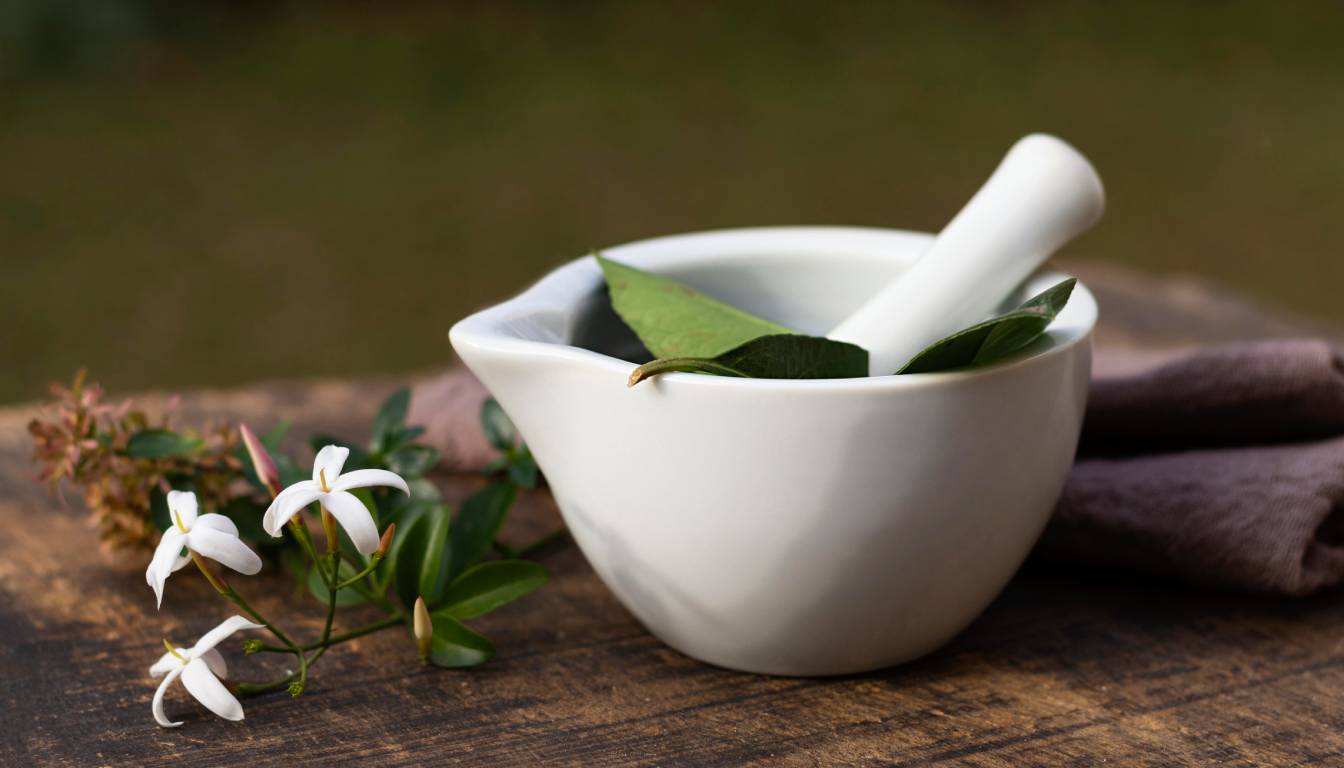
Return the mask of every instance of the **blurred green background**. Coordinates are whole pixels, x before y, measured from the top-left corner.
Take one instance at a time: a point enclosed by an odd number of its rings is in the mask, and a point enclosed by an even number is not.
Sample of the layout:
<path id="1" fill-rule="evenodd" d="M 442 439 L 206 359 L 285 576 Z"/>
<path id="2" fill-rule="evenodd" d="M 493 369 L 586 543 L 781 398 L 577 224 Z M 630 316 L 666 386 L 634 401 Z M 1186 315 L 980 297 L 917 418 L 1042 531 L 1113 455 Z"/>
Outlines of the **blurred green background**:
<path id="1" fill-rule="evenodd" d="M 1203 274 L 1309 316 L 1344 322 L 1337 291 L 1344 283 L 1344 7 L 1337 3 L 596 3 L 285 3 L 8 0 L 0 9 L 0 258 L 3 264 L 0 401 L 31 399 L 81 365 L 113 389 L 220 385 L 265 378 L 419 370 L 449 362 L 446 328 L 465 313 L 511 294 L 548 268 L 597 246 L 679 231 L 747 225 L 835 223 L 937 229 L 960 207 L 1016 137 L 1036 129 L 1058 133 L 1091 156 L 1108 185 L 1110 208 L 1101 226 L 1065 252 L 1157 271 Z"/>

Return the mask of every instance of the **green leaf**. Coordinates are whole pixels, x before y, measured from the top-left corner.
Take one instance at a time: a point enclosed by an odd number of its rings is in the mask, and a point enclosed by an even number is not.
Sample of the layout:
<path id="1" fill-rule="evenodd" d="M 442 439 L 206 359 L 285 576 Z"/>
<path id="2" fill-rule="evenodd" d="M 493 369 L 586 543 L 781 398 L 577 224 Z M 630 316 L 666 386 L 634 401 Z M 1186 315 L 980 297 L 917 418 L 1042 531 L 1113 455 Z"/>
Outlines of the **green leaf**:
<path id="1" fill-rule="evenodd" d="M 394 508 L 383 522 L 388 523 L 395 523 L 397 528 L 388 552 L 376 568 L 375 575 L 377 582 L 385 588 L 395 577 L 400 556 L 408 536 L 417 521 L 437 507 L 437 499 L 433 501 L 409 501 Z"/>
<path id="2" fill-rule="evenodd" d="M 422 596 L 429 605 L 438 600 L 447 584 L 449 575 L 445 559 L 450 522 L 450 511 L 445 505 L 434 504 L 414 521 L 404 535 L 397 554 L 395 576 L 398 597 L 408 610 L 412 608 L 417 597 Z"/>
<path id="3" fill-rule="evenodd" d="M 517 435 L 515 427 L 500 405 L 492 398 L 487 398 L 482 404 L 480 417 L 482 429 L 489 443 L 499 451 L 510 451 L 516 443 Z"/>
<path id="4" fill-rule="evenodd" d="M 498 560 L 478 564 L 465 571 L 450 584 L 434 614 L 440 613 L 459 619 L 470 619 L 492 611 L 535 590 L 548 581 L 546 570 L 536 563 L 520 560 Z"/>
<path id="5" fill-rule="evenodd" d="M 383 403 L 373 422 L 371 441 L 371 451 L 378 452 L 385 450 L 389 447 L 391 440 L 404 426 L 410 403 L 410 391 L 409 387 L 403 387 L 392 394 Z"/>
<path id="6" fill-rule="evenodd" d="M 594 254 L 604 273 L 614 310 L 656 358 L 713 358 L 758 337 L 793 333 L 790 329 L 750 314 L 708 296 L 681 282 L 634 268 Z"/>
<path id="7" fill-rule="evenodd" d="M 411 427 L 402 427 L 395 429 L 392 433 L 387 436 L 383 450 L 385 453 L 410 444 L 416 438 L 423 434 L 425 431 L 424 427 L 415 426 Z"/>
<path id="8" fill-rule="evenodd" d="M 536 488 L 538 478 L 538 468 L 527 445 L 523 444 L 509 457 L 508 470 L 509 478 L 515 484 L 528 490 Z"/>
<path id="9" fill-rule="evenodd" d="M 286 454 L 272 451 L 272 458 L 275 463 L 280 476 L 281 485 L 286 487 L 300 481 L 309 479 L 310 475 L 302 469 Z"/>
<path id="10" fill-rule="evenodd" d="M 439 460 L 440 452 L 433 447 L 422 445 L 405 445 L 387 454 L 386 459 L 388 469 L 404 477 L 418 477 L 423 475 L 431 469 Z"/>
<path id="11" fill-rule="evenodd" d="M 436 666 L 450 668 L 470 667 L 480 664 L 490 659 L 494 653 L 494 648 L 489 640 L 473 631 L 450 616 L 430 614 L 433 631 L 429 661 Z"/>
<path id="12" fill-rule="evenodd" d="M 432 482 L 422 477 L 415 478 L 407 478 L 408 487 L 410 488 L 409 502 L 428 501 L 437 501 L 441 500 L 442 496 L 436 485 Z"/>
<path id="13" fill-rule="evenodd" d="M 307 584 L 309 591 L 317 601 L 324 605 L 328 603 L 331 595 L 320 569 L 316 567 L 311 567 L 307 579 Z M 348 588 L 338 591 L 336 598 L 336 606 L 341 607 L 357 605 L 366 601 L 366 597 L 353 588 Z M 338 569 L 339 577 L 342 581 L 353 577 L 357 573 L 348 562 L 343 561 Z"/>
<path id="14" fill-rule="evenodd" d="M 1071 278 L 1061 282 L 1026 301 L 1015 309 L 958 332 L 934 343 L 906 363 L 897 373 L 904 374 L 941 371 L 994 362 L 1020 350 L 1041 336 L 1070 298 L 1076 279 Z"/>
<path id="15" fill-rule="evenodd" d="M 789 334 L 760 337 L 713 358 L 673 358 L 656 360 L 637 367 L 627 383 L 632 386 L 652 376 L 673 371 L 693 372 L 736 377 L 790 379 L 849 378 L 868 376 L 868 354 L 862 347 L 823 338 Z"/>
<path id="16" fill-rule="evenodd" d="M 192 438 L 166 429 L 152 428 L 138 431 L 129 438 L 125 453 L 132 458 L 145 459 L 154 459 L 187 456 L 201 448 L 203 443 L 200 439 Z"/>
<path id="17" fill-rule="evenodd" d="M 454 578 L 483 557 L 489 550 L 516 497 L 516 488 L 512 483 L 493 482 L 471 495 L 463 502 L 456 520 L 449 533 L 449 558 L 448 563 L 449 579 Z"/>
<path id="18" fill-rule="evenodd" d="M 150 492 L 150 508 L 151 518 L 156 528 L 161 532 L 165 531 L 174 524 L 167 502 L 165 493 L 156 485 Z"/>

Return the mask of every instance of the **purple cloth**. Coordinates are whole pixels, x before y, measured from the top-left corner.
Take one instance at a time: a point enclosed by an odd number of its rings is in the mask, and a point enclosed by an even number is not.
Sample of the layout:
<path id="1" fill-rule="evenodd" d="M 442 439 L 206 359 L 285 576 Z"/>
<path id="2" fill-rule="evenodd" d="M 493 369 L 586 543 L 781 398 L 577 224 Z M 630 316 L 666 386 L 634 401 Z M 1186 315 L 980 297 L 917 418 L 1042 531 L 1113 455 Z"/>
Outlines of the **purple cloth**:
<path id="1" fill-rule="evenodd" d="M 1135 374 L 1099 378 L 1093 383 L 1079 456 L 1052 520 L 1038 548 L 1038 554 L 1058 560 L 1176 578 L 1195 583 L 1260 592 L 1303 595 L 1344 581 L 1344 418 L 1344 380 L 1339 353 L 1325 341 L 1289 341 L 1235 345 L 1198 351 Z"/>

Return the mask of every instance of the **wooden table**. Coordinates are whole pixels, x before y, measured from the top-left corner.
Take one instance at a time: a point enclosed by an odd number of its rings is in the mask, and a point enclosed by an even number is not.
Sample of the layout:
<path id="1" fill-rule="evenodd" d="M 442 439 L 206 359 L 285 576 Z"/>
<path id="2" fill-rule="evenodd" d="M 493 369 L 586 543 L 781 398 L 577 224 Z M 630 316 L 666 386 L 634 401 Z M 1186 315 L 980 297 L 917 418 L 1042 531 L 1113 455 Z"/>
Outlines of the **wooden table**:
<path id="1" fill-rule="evenodd" d="M 187 642 L 226 615 L 200 578 L 177 576 L 158 614 L 143 579 L 145 559 L 102 553 L 77 504 L 65 508 L 32 482 L 24 427 L 32 408 L 0 409 L 0 762 L 5 765 L 448 764 L 772 764 L 1157 765 L 1222 763 L 1244 765 L 1344 764 L 1344 602 L 1337 593 L 1303 601 L 1251 598 L 1030 563 L 980 619 L 950 645 L 924 660 L 878 673 L 835 679 L 786 679 L 734 673 L 697 663 L 659 644 L 614 600 L 572 545 L 544 558 L 554 580 L 544 590 L 475 623 L 500 648 L 498 658 L 475 670 L 422 669 L 405 634 L 393 630 L 358 640 L 327 654 L 302 698 L 274 694 L 246 701 L 246 721 L 225 723 L 175 695 L 168 710 L 187 724 L 178 730 L 161 730 L 151 720 L 148 666 L 161 652 L 161 636 Z M 1189 281 L 1156 281 L 1116 270 L 1074 265 L 1099 295 L 1104 314 L 1103 345 L 1138 348 L 1321 331 Z M 193 392 L 184 399 L 188 413 L 244 417 L 263 424 L 284 415 L 301 431 L 353 431 L 394 383 L 379 381 L 265 385 L 229 392 Z M 292 582 L 272 574 L 248 585 L 268 614 L 286 605 L 308 617 L 306 630 L 317 629 L 321 608 L 292 596 Z M 507 533 L 517 541 L 559 524 L 552 500 L 540 491 L 523 500 Z M 445 477 L 448 495 L 460 498 L 476 481 Z M 233 665 L 255 679 L 258 656 Z"/>

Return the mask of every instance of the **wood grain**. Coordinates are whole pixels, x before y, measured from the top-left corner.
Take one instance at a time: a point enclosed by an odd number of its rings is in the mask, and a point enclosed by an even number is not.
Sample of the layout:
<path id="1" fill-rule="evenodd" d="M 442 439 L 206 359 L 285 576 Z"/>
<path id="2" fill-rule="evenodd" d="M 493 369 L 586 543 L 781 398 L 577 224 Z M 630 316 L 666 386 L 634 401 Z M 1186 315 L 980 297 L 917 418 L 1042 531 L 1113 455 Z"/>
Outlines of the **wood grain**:
<path id="1" fill-rule="evenodd" d="M 144 559 L 101 552 L 77 505 L 64 506 L 32 483 L 24 425 L 32 408 L 0 409 L 0 763 L 7 765 L 288 765 L 292 764 L 479 765 L 1017 765 L 1298 765 L 1344 763 L 1344 602 L 1337 593 L 1299 602 L 1250 598 L 1029 564 L 990 609 L 951 645 L 921 661 L 879 673 L 836 679 L 788 679 L 739 674 L 700 664 L 659 644 L 613 599 L 572 545 L 553 551 L 543 561 L 554 576 L 547 588 L 473 625 L 497 642 L 499 657 L 483 667 L 459 672 L 422 668 L 405 633 L 391 630 L 335 649 L 317 665 L 308 692 L 296 701 L 283 692 L 247 700 L 243 723 L 220 722 L 177 691 L 169 697 L 168 712 L 187 724 L 172 732 L 155 727 L 148 708 L 154 684 L 145 674 L 165 635 L 184 644 L 230 613 L 199 578 L 185 570 L 171 581 L 160 613 L 143 579 Z M 1105 342 L 1144 348 L 1320 330 L 1206 288 L 1082 266 L 1102 300 Z M 354 432 L 394 381 L 264 384 L 239 391 L 187 393 L 183 406 L 188 413 L 270 422 L 283 415 L 298 431 Z M 265 611 L 300 616 L 305 633 L 317 632 L 322 610 L 274 573 L 239 582 Z M 507 533 L 515 542 L 528 539 L 560 522 L 544 490 L 523 498 Z M 279 669 L 276 659 L 240 656 L 236 642 L 225 645 L 235 676 L 262 680 Z M 478 480 L 444 476 L 446 493 L 460 499 Z"/>

